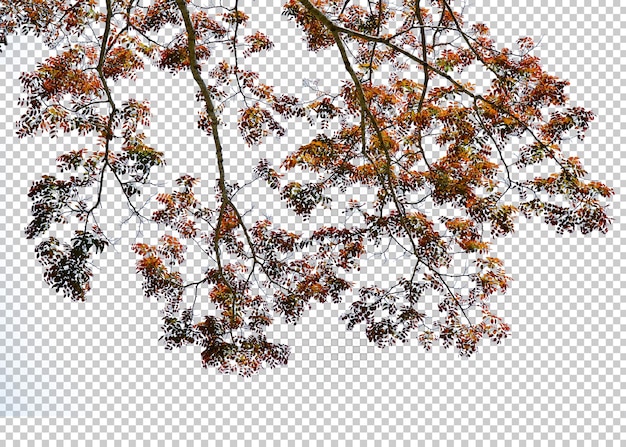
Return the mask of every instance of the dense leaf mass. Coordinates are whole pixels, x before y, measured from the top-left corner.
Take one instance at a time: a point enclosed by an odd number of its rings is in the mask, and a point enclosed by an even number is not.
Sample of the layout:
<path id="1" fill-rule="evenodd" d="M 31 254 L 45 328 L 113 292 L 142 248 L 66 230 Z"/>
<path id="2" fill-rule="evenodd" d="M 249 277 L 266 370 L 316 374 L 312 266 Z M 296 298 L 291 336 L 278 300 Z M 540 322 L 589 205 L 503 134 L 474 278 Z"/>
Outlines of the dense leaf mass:
<path id="1" fill-rule="evenodd" d="M 514 233 L 519 215 L 541 217 L 560 232 L 607 232 L 611 222 L 605 207 L 613 189 L 597 181 L 589 181 L 578 157 L 563 154 L 563 146 L 584 135 L 594 114 L 569 103 L 565 91 L 569 83 L 543 71 L 531 38 L 521 37 L 516 49 L 498 48 L 484 24 L 465 24 L 456 0 L 351 1 L 347 0 L 288 0 L 282 14 L 300 29 L 309 51 L 333 50 L 344 79 L 334 92 L 312 88 L 317 96 L 308 103 L 264 83 L 261 74 L 247 68 L 249 58 L 268 57 L 274 45 L 265 30 L 250 29 L 254 21 L 243 1 L 207 6 L 186 0 L 77 0 L 0 0 L 0 42 L 10 44 L 11 33 L 35 34 L 57 53 L 21 76 L 23 113 L 18 123 L 18 135 L 24 138 L 45 130 L 55 137 L 59 130 L 94 136 L 93 148 L 75 148 L 57 157 L 59 171 L 70 173 L 65 180 L 49 174 L 34 182 L 29 193 L 33 217 L 25 231 L 28 238 L 39 237 L 76 217 L 81 226 L 67 244 L 49 236 L 35 248 L 48 284 L 75 300 L 85 300 L 92 274 L 89 259 L 110 243 L 95 221 L 107 177 L 118 183 L 134 216 L 167 229 L 157 245 L 134 244 L 145 295 L 163 302 L 163 338 L 168 349 L 194 343 L 202 348 L 202 365 L 245 375 L 286 363 L 291 350 L 267 335 L 276 315 L 296 324 L 313 302 L 351 300 L 343 317 L 349 329 L 363 325 L 368 339 L 382 348 L 413 337 L 428 351 L 436 340 L 467 357 L 476 351 L 482 337 L 498 343 L 510 333 L 510 327 L 489 308 L 494 295 L 505 293 L 510 283 L 502 262 L 490 252 L 493 239 Z M 176 74 L 189 73 L 197 87 L 198 124 L 213 144 L 201 144 L 219 173 L 213 200 L 203 204 L 194 191 L 200 179 L 181 173 L 176 191 L 156 194 L 159 210 L 144 217 L 136 201 L 154 170 L 165 163 L 165 153 L 149 146 L 141 129 L 149 125 L 150 104 L 130 97 L 118 103 L 115 82 L 134 78 L 150 64 Z M 280 163 L 259 159 L 254 174 L 303 220 L 329 206 L 345 206 L 345 223 L 319 227 L 306 234 L 290 232 L 265 219 L 251 221 L 235 197 L 246 186 L 229 182 L 225 159 L 240 148 L 224 146 L 221 136 L 226 101 L 237 101 L 236 125 L 244 141 L 255 155 L 267 137 L 286 134 L 280 120 L 305 118 L 320 131 L 311 141 L 293 149 Z M 394 246 L 410 261 L 410 272 L 391 279 L 389 287 L 366 280 L 358 286 L 346 278 L 360 269 L 366 254 Z M 200 247 L 206 267 L 191 280 L 181 270 L 189 246 Z M 344 193 L 355 186 L 370 192 L 369 199 L 333 203 L 337 188 Z M 199 317 L 195 309 L 197 299 L 210 301 L 215 312 Z M 463 71 L 489 80 L 485 88 L 460 79 Z M 547 176 L 532 177 L 534 166 L 553 169 Z M 429 313 L 426 300 L 437 296 L 437 310 Z M 305 171 L 313 181 L 285 179 Z M 159 32 L 167 27 L 175 35 L 165 42 Z M 435 207 L 446 211 L 438 218 L 428 212 Z M 186 292 L 193 293 L 193 304 L 186 304 Z M 466 265 L 460 272 L 454 269 L 459 260 Z"/>

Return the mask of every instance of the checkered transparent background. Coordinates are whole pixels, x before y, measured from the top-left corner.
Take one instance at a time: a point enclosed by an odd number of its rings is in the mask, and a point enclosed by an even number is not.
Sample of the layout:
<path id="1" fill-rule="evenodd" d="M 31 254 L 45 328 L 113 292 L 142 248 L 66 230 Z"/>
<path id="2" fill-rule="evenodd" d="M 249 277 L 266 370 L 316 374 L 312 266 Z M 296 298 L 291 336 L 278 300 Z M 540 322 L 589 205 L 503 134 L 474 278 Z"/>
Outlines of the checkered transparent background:
<path id="1" fill-rule="evenodd" d="M 347 304 L 315 306 L 296 328 L 278 324 L 273 334 L 293 348 L 289 364 L 247 379 L 200 368 L 199 348 L 167 352 L 159 344 L 159 304 L 144 300 L 128 246 L 138 234 L 135 222 L 119 225 L 129 215 L 117 190 L 113 189 L 99 218 L 103 227 L 121 242 L 97 260 L 93 289 L 86 303 L 74 303 L 52 292 L 42 281 L 42 269 L 33 256 L 35 243 L 24 239 L 24 229 L 29 219 L 28 187 L 42 174 L 53 173 L 54 160 L 61 152 L 89 142 L 66 137 L 51 143 L 48 136 L 19 140 L 14 137 L 20 72 L 30 71 L 45 54 L 35 38 L 12 39 L 9 48 L 0 55 L 0 134 L 2 141 L 0 177 L 3 181 L 0 216 L 0 445 L 194 445 L 341 445 L 495 445 L 618 445 L 625 442 L 623 347 L 625 328 L 623 246 L 625 239 L 621 198 L 625 190 L 623 136 L 625 52 L 626 9 L 616 0 L 601 2 L 582 0 L 543 1 L 537 0 L 500 1 L 472 0 L 467 11 L 467 20 L 486 22 L 499 44 L 510 46 L 520 35 L 542 40 L 537 52 L 548 72 L 570 80 L 571 103 L 595 110 L 597 116 L 584 142 L 568 149 L 580 156 L 591 175 L 617 189 L 611 209 L 615 222 L 608 235 L 560 235 L 540 222 L 521 220 L 518 233 L 499 242 L 497 251 L 515 280 L 510 290 L 494 307 L 512 325 L 512 336 L 499 346 L 484 342 L 479 353 L 466 360 L 437 346 L 427 354 L 414 342 L 382 351 L 368 344 L 362 331 L 347 332 L 339 317 Z M 195 127 L 193 85 L 187 72 L 177 76 L 152 71 L 131 84 L 115 86 L 121 100 L 127 95 L 151 98 L 154 115 L 148 141 L 166 152 L 170 165 L 158 174 L 165 184 L 181 173 L 203 176 L 202 191 L 210 200 L 214 179 L 209 141 Z M 339 77 L 331 52 L 310 57 L 303 49 L 294 26 L 260 0 L 246 7 L 254 22 L 271 35 L 277 45 L 266 64 L 267 81 L 280 91 L 303 92 L 303 79 L 317 79 L 331 88 Z M 232 179 L 250 180 L 255 160 L 262 157 L 276 160 L 308 137 L 308 125 L 290 122 L 285 139 L 262 146 L 263 153 L 250 153 L 232 133 L 224 136 L 229 151 L 228 168 Z M 244 192 L 241 203 L 257 203 L 257 210 L 296 230 L 302 227 L 261 187 Z M 368 282 L 378 282 L 395 275 L 393 261 L 378 259 L 370 266 Z M 340 216 L 327 212 L 316 221 L 330 223 Z M 145 227 L 144 237 L 157 234 Z"/>

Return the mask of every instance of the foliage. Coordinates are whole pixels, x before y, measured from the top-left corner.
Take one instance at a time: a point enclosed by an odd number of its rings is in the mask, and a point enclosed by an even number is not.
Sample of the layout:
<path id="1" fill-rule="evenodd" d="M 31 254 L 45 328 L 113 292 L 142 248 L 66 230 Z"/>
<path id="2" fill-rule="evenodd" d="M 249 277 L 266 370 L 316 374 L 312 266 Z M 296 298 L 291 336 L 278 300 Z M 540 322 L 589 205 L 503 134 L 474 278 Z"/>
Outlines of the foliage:
<path id="1" fill-rule="evenodd" d="M 4 0 L 0 2 L 0 35 L 4 43 L 12 33 L 35 34 L 58 52 L 21 77 L 24 113 L 18 122 L 18 135 L 24 138 L 45 130 L 55 137 L 59 130 L 95 136 L 94 149 L 80 148 L 58 156 L 58 169 L 73 173 L 66 181 L 47 174 L 30 188 L 33 218 L 25 232 L 28 238 L 39 237 L 72 216 L 85 224 L 67 244 L 51 236 L 36 247 L 48 284 L 75 300 L 84 300 L 92 273 L 88 261 L 109 243 L 95 222 L 94 211 L 100 206 L 106 171 L 111 172 L 137 218 L 144 219 L 133 200 L 150 180 L 151 171 L 165 163 L 164 153 L 148 145 L 141 128 L 149 125 L 150 105 L 132 98 L 116 103 L 111 92 L 120 78 L 133 79 L 149 64 L 173 73 L 190 72 L 198 88 L 199 126 L 212 140 L 213 161 L 219 170 L 215 199 L 203 206 L 194 193 L 197 178 L 181 174 L 177 191 L 157 195 L 160 207 L 149 219 L 168 228 L 158 245 L 134 244 L 145 295 L 164 302 L 163 335 L 167 349 L 194 343 L 202 347 L 202 364 L 245 375 L 288 362 L 289 347 L 266 338 L 275 314 L 292 324 L 299 321 L 312 302 L 341 301 L 348 291 L 354 298 L 343 317 L 349 329 L 364 323 L 367 339 L 382 347 L 415 337 L 429 351 L 436 340 L 468 357 L 485 337 L 499 343 L 511 330 L 489 307 L 493 295 L 506 292 L 510 282 L 501 260 L 490 253 L 491 241 L 514 232 L 518 216 L 540 216 L 560 232 L 607 232 L 611 221 L 602 202 L 614 192 L 599 181 L 589 181 L 578 158 L 562 154 L 562 146 L 577 136 L 581 141 L 594 115 L 585 109 L 569 105 L 565 90 L 569 83 L 543 71 L 530 38 L 519 38 L 517 50 L 496 47 L 485 24 L 466 25 L 455 0 L 405 0 L 393 5 L 381 0 L 364 3 L 334 0 L 287 0 L 282 13 L 299 27 L 311 52 L 333 48 L 346 78 L 336 93 L 319 91 L 316 100 L 305 103 L 262 82 L 260 74 L 244 67 L 253 54 L 268 58 L 274 43 L 260 30 L 241 31 L 252 22 L 241 3 L 204 7 L 188 0 L 106 0 L 104 9 L 95 0 Z M 229 183 L 223 160 L 229 156 L 220 136 L 224 101 L 238 98 L 237 128 L 248 147 L 257 147 L 270 135 L 285 135 L 280 119 L 305 118 L 322 129 L 314 139 L 291 152 L 275 169 L 269 160 L 260 159 L 254 173 L 304 220 L 317 208 L 332 206 L 331 189 L 362 186 L 372 193 L 372 201 L 344 203 L 352 223 L 318 228 L 308 235 L 289 232 L 264 219 L 250 223 L 234 200 L 241 186 Z M 375 283 L 357 289 L 346 278 L 370 250 L 394 244 L 411 257 L 412 271 L 387 288 Z M 207 267 L 195 280 L 186 280 L 180 270 L 189 243 L 202 247 Z M 199 294 L 215 305 L 216 313 L 197 319 L 193 309 Z M 460 80 L 463 70 L 489 77 L 491 83 L 484 89 Z M 317 180 L 306 183 L 282 180 L 287 173 L 309 171 Z M 439 295 L 438 317 L 425 312 L 425 296 Z M 552 167 L 552 174 L 532 178 L 533 166 Z M 426 212 L 435 205 L 452 213 L 435 219 Z M 164 43 L 157 32 L 171 26 L 176 36 Z M 461 258 L 468 263 L 462 274 L 453 273 L 454 260 Z M 195 291 L 192 306 L 182 305 L 187 289 Z M 216 47 L 224 45 L 230 56 L 218 61 Z M 469 311 L 479 309 L 477 319 Z"/>

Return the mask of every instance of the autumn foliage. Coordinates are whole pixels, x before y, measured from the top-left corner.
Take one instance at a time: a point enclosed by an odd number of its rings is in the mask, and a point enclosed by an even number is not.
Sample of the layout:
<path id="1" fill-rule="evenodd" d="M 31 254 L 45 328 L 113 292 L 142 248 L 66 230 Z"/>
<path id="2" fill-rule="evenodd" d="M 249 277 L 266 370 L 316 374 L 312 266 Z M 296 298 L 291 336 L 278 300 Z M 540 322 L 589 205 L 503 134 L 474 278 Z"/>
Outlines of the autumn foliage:
<path id="1" fill-rule="evenodd" d="M 489 246 L 494 239 L 514 232 L 519 216 L 538 216 L 561 232 L 608 232 L 610 221 L 604 203 L 614 192 L 601 182 L 589 180 L 578 158 L 562 153 L 563 145 L 584 135 L 594 114 L 568 103 L 566 82 L 543 71 L 530 38 L 520 38 L 516 49 L 498 48 L 484 24 L 467 24 L 452 0 L 403 0 L 394 5 L 381 1 L 288 0 L 282 14 L 300 28 L 309 50 L 335 49 L 345 79 L 332 93 L 318 90 L 316 100 L 306 103 L 262 82 L 262 74 L 246 69 L 246 60 L 253 55 L 272 58 L 273 44 L 263 30 L 256 30 L 243 2 L 208 7 L 186 0 L 106 0 L 106 7 L 93 0 L 1 0 L 0 5 L 0 38 L 9 45 L 11 33 L 35 34 L 57 53 L 21 76 L 23 113 L 18 122 L 19 137 L 62 131 L 94 136 L 93 148 L 75 148 L 57 157 L 59 171 L 69 173 L 64 179 L 50 174 L 34 182 L 29 194 L 33 218 L 25 231 L 28 238 L 42 237 L 55 225 L 76 217 L 81 224 L 67 243 L 48 235 L 35 249 L 49 285 L 74 300 L 85 300 L 92 274 L 89 259 L 106 248 L 110 240 L 95 222 L 94 211 L 100 207 L 106 172 L 111 173 L 138 219 L 148 219 L 168 229 L 158 245 L 134 244 L 145 295 L 163 302 L 163 336 L 167 349 L 194 343 L 202 347 L 202 364 L 245 375 L 288 362 L 289 348 L 265 335 L 276 317 L 296 324 L 313 302 L 349 300 L 349 309 L 342 317 L 349 329 L 363 325 L 368 339 L 382 347 L 414 338 L 428 351 L 436 341 L 469 357 L 484 337 L 499 343 L 511 330 L 490 308 L 491 299 L 506 292 L 511 279 Z M 159 209 L 147 218 L 137 207 L 136 197 L 169 155 L 149 145 L 141 129 L 149 125 L 150 105 L 130 97 L 121 103 L 114 100 L 115 80 L 133 79 L 149 64 L 173 73 L 190 73 L 197 87 L 198 124 L 211 140 L 209 159 L 219 171 L 215 197 L 202 204 L 195 192 L 198 179 L 181 173 L 177 190 L 156 195 Z M 238 101 L 237 127 L 248 148 L 262 145 L 266 136 L 286 134 L 280 120 L 305 118 L 319 127 L 318 135 L 279 162 L 260 159 L 253 175 L 278 194 L 287 206 L 304 220 L 321 207 L 340 206 L 350 218 L 344 224 L 318 227 L 305 234 L 286 231 L 268 220 L 248 221 L 234 199 L 241 187 L 230 182 L 224 161 L 233 150 L 222 143 L 224 101 Z M 411 258 L 412 271 L 387 288 L 375 283 L 357 288 L 345 277 L 357 271 L 369 250 L 393 245 Z M 184 278 L 180 269 L 190 244 L 202 247 L 206 267 L 193 278 Z M 372 199 L 334 202 L 332 190 L 345 191 L 357 185 L 368 190 Z M 463 70 L 490 80 L 485 88 L 460 80 Z M 211 315 L 197 316 L 196 300 L 209 300 L 217 310 Z M 316 180 L 307 182 L 284 180 L 292 172 L 309 172 Z M 427 313 L 424 299 L 436 294 L 439 312 Z M 175 37 L 166 43 L 156 35 L 166 26 L 175 29 Z M 550 167 L 551 175 L 534 176 L 532 167 Z M 466 269 L 456 274 L 452 266 L 458 258 L 466 261 Z M 227 58 L 215 57 L 218 45 L 230 52 Z M 432 217 L 433 206 L 446 210 L 446 216 Z M 185 304 L 186 291 L 194 293 L 193 305 Z"/>

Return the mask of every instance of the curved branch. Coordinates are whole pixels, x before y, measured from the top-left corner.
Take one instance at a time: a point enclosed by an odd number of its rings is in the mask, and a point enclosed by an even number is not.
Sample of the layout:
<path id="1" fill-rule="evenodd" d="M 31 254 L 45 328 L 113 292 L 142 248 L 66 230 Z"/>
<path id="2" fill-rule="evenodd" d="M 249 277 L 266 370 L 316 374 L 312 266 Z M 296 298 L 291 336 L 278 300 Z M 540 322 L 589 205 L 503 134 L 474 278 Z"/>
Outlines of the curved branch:
<path id="1" fill-rule="evenodd" d="M 353 69 L 349 60 L 345 46 L 338 33 L 348 31 L 349 35 L 352 31 L 342 27 L 337 26 L 320 11 L 308 0 L 298 0 L 310 13 L 324 24 L 331 33 L 339 50 L 345 67 L 355 84 L 361 112 L 362 119 L 361 120 L 363 129 L 365 114 L 373 127 L 384 151 L 387 162 L 387 179 L 383 178 L 381 173 L 376 173 L 382 184 L 387 183 L 396 209 L 405 217 L 406 211 L 403 205 L 397 196 L 395 189 L 391 180 L 390 170 L 391 166 L 391 159 L 388 148 L 382 135 L 382 132 L 375 117 L 367 104 L 364 92 L 361 83 Z M 418 262 L 429 268 L 440 279 L 471 326 L 473 325 L 461 304 L 443 278 L 442 274 L 435 269 L 427 262 L 417 256 L 418 249 L 409 229 L 407 228 L 406 223 L 402 221 L 401 224 L 405 231 L 409 239 Z M 380 38 L 373 38 L 372 41 L 388 44 L 388 40 Z M 422 63 L 426 75 L 430 66 L 425 60 Z M 371 163 L 373 161 L 363 146 L 363 154 Z M 423 48 L 425 49 L 425 41 L 423 41 Z M 422 95 L 425 95 L 425 88 Z"/>

